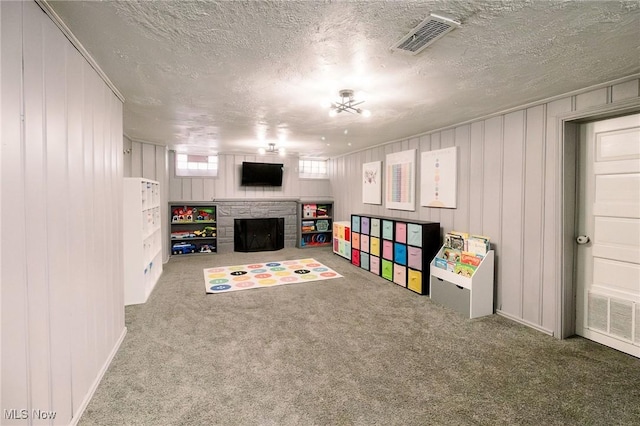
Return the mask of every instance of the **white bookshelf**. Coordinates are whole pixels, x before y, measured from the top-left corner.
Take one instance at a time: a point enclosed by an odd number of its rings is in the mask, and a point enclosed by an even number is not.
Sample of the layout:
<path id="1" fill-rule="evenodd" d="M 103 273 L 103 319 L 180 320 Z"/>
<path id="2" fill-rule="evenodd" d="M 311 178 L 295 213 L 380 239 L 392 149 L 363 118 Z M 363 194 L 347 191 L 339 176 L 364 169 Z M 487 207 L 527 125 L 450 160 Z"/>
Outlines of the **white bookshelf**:
<path id="1" fill-rule="evenodd" d="M 124 196 L 123 211 L 124 249 L 124 301 L 126 305 L 145 303 L 162 273 L 162 247 L 159 182 L 141 178 L 125 178 L 123 192 Z"/>
<path id="2" fill-rule="evenodd" d="M 333 253 L 341 256 L 349 260 L 351 259 L 351 221 L 340 221 L 333 223 Z"/>
<path id="3" fill-rule="evenodd" d="M 430 296 L 432 300 L 439 304 L 457 311 L 468 318 L 475 318 L 493 314 L 494 284 L 494 250 L 489 250 L 471 277 L 466 277 L 435 266 L 435 257 L 430 264 L 430 285 L 431 289 Z M 443 246 L 436 257 L 442 257 Z"/>

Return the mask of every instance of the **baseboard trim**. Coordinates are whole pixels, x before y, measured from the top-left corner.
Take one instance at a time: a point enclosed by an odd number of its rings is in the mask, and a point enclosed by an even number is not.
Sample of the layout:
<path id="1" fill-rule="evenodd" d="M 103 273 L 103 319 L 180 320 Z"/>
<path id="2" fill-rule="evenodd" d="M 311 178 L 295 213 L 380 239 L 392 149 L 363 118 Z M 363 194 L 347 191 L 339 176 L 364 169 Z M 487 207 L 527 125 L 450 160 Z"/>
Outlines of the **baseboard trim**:
<path id="1" fill-rule="evenodd" d="M 98 387 L 108 368 L 119 349 L 127 333 L 127 328 L 125 327 L 104 364 L 100 370 L 95 380 L 81 404 L 73 415 L 69 426 L 76 426 L 89 403 Z"/>
<path id="2" fill-rule="evenodd" d="M 499 310 L 496 310 L 496 314 L 502 316 L 511 320 L 527 326 L 541 332 L 549 335 L 554 337 L 554 331 L 546 329 L 538 325 L 517 317 L 511 315 Z"/>

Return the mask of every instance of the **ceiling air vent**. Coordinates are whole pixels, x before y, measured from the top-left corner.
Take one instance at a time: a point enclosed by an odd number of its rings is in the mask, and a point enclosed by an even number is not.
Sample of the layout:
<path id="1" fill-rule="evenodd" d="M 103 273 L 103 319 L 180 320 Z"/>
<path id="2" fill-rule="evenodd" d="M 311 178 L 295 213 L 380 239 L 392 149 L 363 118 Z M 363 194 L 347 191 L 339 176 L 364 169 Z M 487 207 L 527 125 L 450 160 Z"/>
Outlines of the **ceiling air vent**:
<path id="1" fill-rule="evenodd" d="M 417 54 L 443 36 L 461 25 L 460 23 L 449 18 L 434 14 L 430 14 L 427 18 L 418 25 L 390 49 L 406 52 L 415 55 Z"/>

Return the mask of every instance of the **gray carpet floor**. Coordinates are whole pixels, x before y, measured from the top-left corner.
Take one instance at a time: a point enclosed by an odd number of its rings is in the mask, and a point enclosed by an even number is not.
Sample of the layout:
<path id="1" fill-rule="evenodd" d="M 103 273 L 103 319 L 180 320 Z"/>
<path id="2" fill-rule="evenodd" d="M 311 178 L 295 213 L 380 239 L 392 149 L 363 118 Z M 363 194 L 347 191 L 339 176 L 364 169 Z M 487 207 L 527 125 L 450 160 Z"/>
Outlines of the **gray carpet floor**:
<path id="1" fill-rule="evenodd" d="M 81 419 L 79 425 L 525 425 L 640 425 L 640 360 L 578 337 L 561 341 L 497 315 L 470 320 L 419 295 L 358 268 L 324 248 L 302 249 L 289 248 L 274 252 L 175 256 L 165 265 L 163 275 L 146 304 L 126 307 L 127 336 Z M 297 259 L 312 257 L 341 273 L 343 278 L 220 294 L 205 294 L 202 268 L 259 262 Z"/>

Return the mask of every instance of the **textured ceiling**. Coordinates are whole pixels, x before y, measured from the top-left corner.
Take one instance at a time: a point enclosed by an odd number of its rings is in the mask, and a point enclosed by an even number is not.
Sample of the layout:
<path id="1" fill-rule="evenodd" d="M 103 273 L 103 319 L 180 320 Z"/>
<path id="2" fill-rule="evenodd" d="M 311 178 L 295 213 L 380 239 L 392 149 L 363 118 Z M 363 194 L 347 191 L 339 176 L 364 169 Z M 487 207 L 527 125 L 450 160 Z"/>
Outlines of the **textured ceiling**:
<path id="1" fill-rule="evenodd" d="M 271 141 L 305 157 L 325 158 L 406 137 L 549 97 L 640 72 L 640 1 L 563 1 L 432 0 L 426 1 L 100 1 L 48 1 L 124 96 L 124 134 L 135 140 L 151 142 L 193 152 L 254 152 Z M 389 48 L 432 12 L 447 14 L 463 24 L 415 57 Z M 332 119 L 321 105 L 323 99 L 337 100 L 339 88 L 366 92 L 364 107 L 372 111 L 371 118 L 343 113 Z"/>

